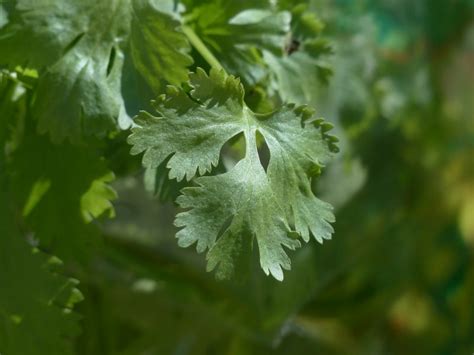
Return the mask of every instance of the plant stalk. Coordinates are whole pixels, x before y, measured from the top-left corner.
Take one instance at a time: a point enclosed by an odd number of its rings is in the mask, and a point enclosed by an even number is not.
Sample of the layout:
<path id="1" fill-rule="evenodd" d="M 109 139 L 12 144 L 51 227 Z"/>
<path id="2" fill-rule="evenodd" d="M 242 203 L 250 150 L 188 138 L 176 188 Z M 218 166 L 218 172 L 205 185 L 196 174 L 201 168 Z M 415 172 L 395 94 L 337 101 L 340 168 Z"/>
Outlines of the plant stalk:
<path id="1" fill-rule="evenodd" d="M 218 60 L 207 47 L 200 38 L 199 38 L 191 27 L 184 25 L 182 28 L 183 32 L 188 38 L 190 42 L 193 46 L 206 61 L 210 66 L 216 69 L 220 70 L 224 70 L 224 69 Z"/>

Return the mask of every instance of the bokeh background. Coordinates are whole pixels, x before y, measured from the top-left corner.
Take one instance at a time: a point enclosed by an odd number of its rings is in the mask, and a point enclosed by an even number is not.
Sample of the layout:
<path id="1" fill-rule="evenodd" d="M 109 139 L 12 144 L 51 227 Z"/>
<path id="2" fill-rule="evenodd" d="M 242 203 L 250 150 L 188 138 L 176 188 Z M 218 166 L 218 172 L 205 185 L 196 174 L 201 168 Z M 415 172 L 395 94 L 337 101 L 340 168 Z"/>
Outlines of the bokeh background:
<path id="1" fill-rule="evenodd" d="M 330 44 L 333 52 L 323 58 L 333 72 L 326 85 L 322 84 L 303 94 L 320 114 L 336 126 L 336 134 L 341 140 L 339 157 L 328 167 L 316 186 L 319 196 L 335 205 L 337 220 L 333 239 L 321 245 L 313 242 L 292 254 L 293 267 L 282 283 L 264 276 L 257 268 L 250 278 L 241 282 L 222 282 L 205 272 L 205 259 L 193 250 L 177 248 L 173 220 L 176 208 L 169 200 L 173 187 L 160 198 L 153 198 L 144 188 L 140 168 L 132 175 L 125 174 L 114 184 L 120 197 L 115 206 L 117 217 L 104 226 L 105 244 L 99 255 L 80 278 L 85 299 L 77 308 L 83 315 L 84 332 L 76 343 L 80 354 L 468 354 L 474 353 L 474 6 L 471 0 L 321 0 L 305 2 L 324 24 L 322 35 Z"/>

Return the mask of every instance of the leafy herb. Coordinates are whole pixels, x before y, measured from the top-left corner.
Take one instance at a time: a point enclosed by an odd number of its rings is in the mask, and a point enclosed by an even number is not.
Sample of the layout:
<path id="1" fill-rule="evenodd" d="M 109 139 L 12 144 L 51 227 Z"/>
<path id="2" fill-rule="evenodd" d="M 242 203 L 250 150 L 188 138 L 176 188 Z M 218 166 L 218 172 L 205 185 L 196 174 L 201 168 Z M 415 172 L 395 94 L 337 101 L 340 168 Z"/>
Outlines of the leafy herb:
<path id="1" fill-rule="evenodd" d="M 184 189 L 183 195 L 177 199 L 180 206 L 190 210 L 177 215 L 176 225 L 183 228 L 177 235 L 181 247 L 197 243 L 198 253 L 208 249 L 208 269 L 217 268 L 217 277 L 227 278 L 234 274 L 239 262 L 251 255 L 254 238 L 259 248 L 260 262 L 265 274 L 271 273 L 278 281 L 283 279 L 282 269 L 290 269 L 290 260 L 283 248 L 295 249 L 301 245 L 292 232 L 302 236 L 304 241 L 308 241 L 310 233 L 319 241 L 330 238 L 333 229 L 328 222 L 335 221 L 330 206 L 316 198 L 311 189 L 311 179 L 329 158 L 337 140 L 325 133 L 331 126 L 321 120 L 313 120 L 313 111 L 307 108 L 287 105 L 269 114 L 255 114 L 243 103 L 244 90 L 239 80 L 213 68 L 208 77 L 202 69 L 190 75 L 191 94 L 177 87 L 169 87 L 166 95 L 161 96 L 154 106 L 159 116 L 153 116 L 145 112 L 141 113 L 129 141 L 133 145 L 132 155 L 145 151 L 143 162 L 148 169 L 155 169 L 171 154 L 168 164 L 170 178 L 191 180 L 196 174 L 202 175 L 218 164 L 221 147 L 231 138 L 243 132 L 246 145 L 245 157 L 226 173 L 214 176 L 196 178 L 197 186 Z M 266 172 L 260 161 L 257 149 L 257 134 L 261 134 L 270 151 L 270 161 Z"/>

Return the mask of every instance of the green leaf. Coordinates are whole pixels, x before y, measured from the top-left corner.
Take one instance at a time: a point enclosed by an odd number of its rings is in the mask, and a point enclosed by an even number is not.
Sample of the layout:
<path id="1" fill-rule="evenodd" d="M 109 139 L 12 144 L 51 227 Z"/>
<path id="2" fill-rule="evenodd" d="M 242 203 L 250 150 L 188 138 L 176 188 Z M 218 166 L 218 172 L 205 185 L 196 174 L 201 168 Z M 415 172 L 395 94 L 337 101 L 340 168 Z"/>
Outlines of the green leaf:
<path id="1" fill-rule="evenodd" d="M 44 0 L 36 1 L 19 1 L 17 3 L 10 22 L 0 33 L 0 52 L 4 63 L 12 65 L 23 64 L 45 70 L 39 81 L 35 112 L 40 132 L 49 132 L 53 140 L 58 141 L 68 138 L 75 142 L 92 135 L 102 136 L 108 131 L 114 129 L 121 110 L 120 86 L 121 54 L 111 55 L 115 51 L 120 52 L 119 44 L 127 33 L 128 6 L 126 1 L 67 1 L 53 2 Z M 114 61 L 109 63 L 113 57 Z"/>
<path id="2" fill-rule="evenodd" d="M 0 350 L 1 354 L 18 355 L 41 355 L 45 354 L 58 355 L 73 354 L 71 341 L 79 332 L 78 315 L 72 313 L 72 306 L 81 299 L 81 293 L 76 289 L 77 281 L 52 272 L 46 255 L 28 246 L 11 224 L 11 215 L 6 213 L 3 205 L 0 209 L 0 284 L 2 288 L 0 295 Z"/>
<path id="3" fill-rule="evenodd" d="M 270 86 L 272 91 L 278 95 L 285 102 L 294 102 L 298 104 L 309 102 L 315 102 L 320 88 L 324 85 L 328 84 L 329 79 L 332 74 L 332 69 L 325 58 L 333 51 L 326 40 L 319 37 L 324 25 L 314 12 L 311 12 L 306 4 L 302 4 L 291 8 L 292 12 L 291 21 L 291 31 L 287 39 L 286 51 L 282 54 L 276 54 L 266 50 L 263 53 L 263 57 L 270 69 L 272 80 Z"/>
<path id="4" fill-rule="evenodd" d="M 267 51 L 262 54 L 271 69 L 274 80 L 271 85 L 272 91 L 278 94 L 284 102 L 295 102 L 299 104 L 306 102 L 314 102 L 322 86 L 322 84 L 327 84 L 332 71 L 329 65 L 317 55 L 310 55 L 303 47 L 300 51 L 287 55 L 281 56 L 277 56 Z M 322 54 L 325 54 L 326 49 L 322 47 Z M 310 45 L 306 42 L 306 46 Z"/>
<path id="5" fill-rule="evenodd" d="M 117 199 L 117 193 L 107 184 L 114 180 L 115 178 L 114 174 L 110 171 L 104 171 L 104 175 L 99 177 L 92 181 L 92 183 L 89 188 L 81 197 L 80 203 L 82 215 L 85 222 L 89 223 L 105 214 L 110 218 L 114 218 L 115 214 L 111 201 Z M 104 169 L 103 165 L 100 170 Z"/>
<path id="6" fill-rule="evenodd" d="M 267 4 L 255 9 L 250 9 L 243 4 L 229 4 L 216 0 L 193 9 L 188 18 L 196 33 L 220 61 L 227 71 L 241 76 L 245 84 L 252 86 L 261 83 L 271 96 L 275 96 L 286 102 L 301 104 L 314 101 L 322 84 L 327 84 L 332 71 L 325 58 L 332 51 L 327 42 L 319 36 L 325 24 L 303 4 L 296 6 L 278 6 L 284 11 L 277 11 Z"/>
<path id="7" fill-rule="evenodd" d="M 116 193 L 106 184 L 114 179 L 114 175 L 107 169 L 104 162 L 93 149 L 77 147 L 64 143 L 60 145 L 53 144 L 44 136 L 38 136 L 34 134 L 27 134 L 18 150 L 13 153 L 9 168 L 14 178 L 13 185 L 15 193 L 19 202 L 22 206 L 23 214 L 27 225 L 33 232 L 42 247 L 52 251 L 65 260 L 83 260 L 94 251 L 94 247 L 100 242 L 100 235 L 97 226 L 91 222 L 103 215 L 113 216 L 114 212 L 111 200 L 116 199 Z"/>
<path id="8" fill-rule="evenodd" d="M 266 50 L 277 55 L 282 54 L 285 43 L 285 37 L 289 29 L 291 15 L 287 12 L 276 12 L 268 8 L 247 8 L 244 3 L 237 2 L 229 4 L 221 1 L 214 1 L 195 8 L 189 17 L 196 21 L 190 21 L 196 33 L 220 61 L 226 70 L 233 74 L 239 74 L 247 84 L 255 84 L 267 73 L 261 55 L 261 51 Z"/>
<path id="9" fill-rule="evenodd" d="M 180 245 L 186 247 L 196 243 L 198 252 L 208 251 L 208 270 L 217 269 L 217 277 L 227 278 L 236 273 L 250 256 L 255 238 L 259 250 L 261 267 L 267 275 L 271 273 L 278 281 L 283 279 L 282 269 L 290 269 L 290 260 L 283 247 L 294 249 L 299 246 L 298 235 L 308 242 L 311 233 L 319 242 L 330 238 L 332 231 L 331 223 L 334 219 L 330 205 L 316 198 L 311 189 L 311 179 L 331 156 L 331 150 L 335 150 L 336 138 L 325 134 L 330 125 L 320 120 L 312 120 L 313 112 L 307 108 L 288 105 L 268 114 L 255 114 L 243 103 L 244 90 L 238 79 L 213 69 L 208 77 L 202 69 L 190 75 L 190 96 L 180 88 L 172 87 L 154 104 L 158 117 L 142 111 L 137 120 L 138 127 L 134 128 L 129 140 L 132 145 L 132 155 L 145 151 L 143 162 L 148 169 L 156 168 L 171 155 L 167 164 L 170 178 L 191 180 L 196 174 L 202 175 L 218 164 L 221 147 L 231 138 L 243 132 L 246 144 L 246 155 L 229 172 L 215 176 L 200 177 L 195 180 L 197 186 L 185 188 L 177 201 L 179 205 L 188 210 L 177 215 L 176 225 L 183 228 L 176 234 Z M 257 147 L 257 134 L 261 134 L 270 152 L 270 161 L 266 171 L 260 160 Z"/>
<path id="10" fill-rule="evenodd" d="M 65 259 L 82 259 L 94 250 L 91 247 L 100 241 L 97 226 L 90 222 L 104 215 L 113 216 L 114 210 L 111 201 L 116 198 L 116 194 L 107 184 L 115 178 L 108 169 L 97 151 L 91 147 L 78 147 L 64 143 L 60 145 L 52 144 L 46 136 L 39 136 L 34 131 L 34 122 L 28 109 L 31 99 L 31 91 L 26 89 L 18 79 L 16 73 L 0 72 L 0 141 L 1 151 L 6 157 L 5 168 L 12 180 L 10 195 L 18 206 L 18 215 L 25 219 L 23 226 L 31 230 L 33 237 L 39 239 L 41 247 L 51 250 Z"/>
<path id="11" fill-rule="evenodd" d="M 55 143 L 67 138 L 75 143 L 91 136 L 102 136 L 118 127 L 127 128 L 132 124 L 125 110 L 121 89 L 121 85 L 124 57 L 131 55 L 136 69 L 154 90 L 160 90 L 162 80 L 176 84 L 185 78 L 186 68 L 192 61 L 185 53 L 189 48 L 186 39 L 179 29 L 178 15 L 164 11 L 153 1 L 108 0 L 100 1 L 89 0 L 79 1 L 67 0 L 56 2 L 45 0 L 18 0 L 14 11 L 9 14 L 11 20 L 0 32 L 0 62 L 14 67 L 19 64 L 41 69 L 34 112 L 40 132 L 48 132 Z M 170 0 L 159 5 L 168 10 Z M 168 66 L 173 63 L 173 70 Z"/>
<path id="12" fill-rule="evenodd" d="M 164 13 L 167 3 L 169 8 L 174 3 L 171 1 L 162 1 L 159 8 L 156 1 L 137 0 L 132 2 L 133 12 L 131 30 L 130 51 L 136 68 L 154 91 L 159 92 L 162 88 L 163 83 L 159 79 L 177 85 L 183 82 L 187 79 L 188 68 L 193 62 L 192 58 L 186 54 L 189 50 L 189 45 L 185 37 L 178 29 L 180 24 L 179 17 L 169 9 Z"/>
<path id="13" fill-rule="evenodd" d="M 58 355 L 73 355 L 71 339 L 79 333 L 78 317 L 72 310 L 73 305 L 82 299 L 81 293 L 76 289 L 77 281 L 73 279 L 61 276 L 56 271 L 58 267 L 58 259 L 50 258 L 28 244 L 21 234 L 17 224 L 18 218 L 15 212 L 10 178 L 7 174 L 5 154 L 5 136 L 0 136 L 0 278 L 0 353 L 11 355 L 41 355 L 45 354 Z M 5 92 L 0 89 L 2 108 L 5 101 Z"/>

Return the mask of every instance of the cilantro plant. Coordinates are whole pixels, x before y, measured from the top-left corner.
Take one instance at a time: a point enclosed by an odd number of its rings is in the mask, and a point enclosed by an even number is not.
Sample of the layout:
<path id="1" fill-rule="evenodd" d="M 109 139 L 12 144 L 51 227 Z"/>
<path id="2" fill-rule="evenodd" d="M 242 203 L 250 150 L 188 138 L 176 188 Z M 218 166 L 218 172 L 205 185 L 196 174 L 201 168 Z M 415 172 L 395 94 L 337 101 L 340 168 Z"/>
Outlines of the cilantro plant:
<path id="1" fill-rule="evenodd" d="M 0 0 L 0 355 L 154 355 L 421 354 L 474 354 L 474 153 L 473 0 L 465 0 L 37 0 Z"/>
<path id="2" fill-rule="evenodd" d="M 264 273 L 280 281 L 291 267 L 290 251 L 313 239 L 320 243 L 332 237 L 334 217 L 331 205 L 315 196 L 314 182 L 337 150 L 338 139 L 327 132 L 333 127 L 306 104 L 313 100 L 312 92 L 322 87 L 332 73 L 325 60 L 331 48 L 320 35 L 323 25 L 316 15 L 301 5 L 254 1 L 89 0 L 19 0 L 0 3 L 0 184 L 0 283 L 7 292 L 0 293 L 0 353 L 5 355 L 68 354 L 73 351 L 68 340 L 77 333 L 79 317 L 71 307 L 82 298 L 75 279 L 63 275 L 73 273 L 79 278 L 103 248 L 101 235 L 108 235 L 105 219 L 115 218 L 114 203 L 120 205 L 120 195 L 113 190 L 113 179 L 123 180 L 141 173 L 140 163 L 134 155 L 143 153 L 145 186 L 160 200 L 171 199 L 176 202 L 176 236 L 180 247 L 196 246 L 197 252 L 207 252 L 207 271 L 214 270 L 218 279 L 247 278 L 254 273 L 255 254 Z M 29 337 L 32 343 L 20 340 Z"/>

